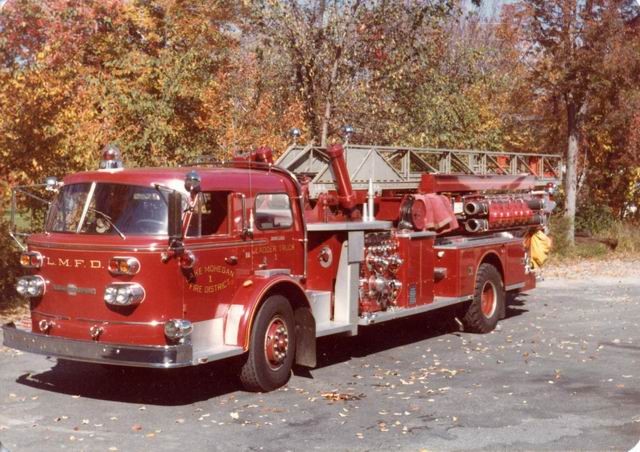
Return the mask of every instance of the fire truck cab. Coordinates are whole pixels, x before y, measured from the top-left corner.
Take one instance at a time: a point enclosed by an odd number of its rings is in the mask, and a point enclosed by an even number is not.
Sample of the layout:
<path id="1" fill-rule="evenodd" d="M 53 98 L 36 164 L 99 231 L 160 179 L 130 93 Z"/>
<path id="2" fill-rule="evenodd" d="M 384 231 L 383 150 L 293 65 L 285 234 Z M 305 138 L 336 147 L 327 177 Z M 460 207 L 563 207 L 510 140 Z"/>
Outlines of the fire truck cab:
<path id="1" fill-rule="evenodd" d="M 404 173 L 379 151 L 364 153 L 337 145 L 326 149 L 292 147 L 274 164 L 270 149 L 262 148 L 224 164 L 169 168 L 123 169 L 116 149 L 106 148 L 101 170 L 71 174 L 55 185 L 43 232 L 29 235 L 20 260 L 27 273 L 17 281 L 17 291 L 29 300 L 32 318 L 28 325 L 7 324 L 3 326 L 4 345 L 20 350 L 67 359 L 115 365 L 166 368 L 196 365 L 237 355 L 245 355 L 239 378 L 248 390 L 268 391 L 287 383 L 293 364 L 315 367 L 315 338 L 335 334 L 357 335 L 358 328 L 459 303 L 465 329 L 489 333 L 504 314 L 506 295 L 535 287 L 525 240 L 545 226 L 551 202 L 548 191 L 539 190 L 539 178 L 529 175 L 474 176 L 419 173 Z"/>

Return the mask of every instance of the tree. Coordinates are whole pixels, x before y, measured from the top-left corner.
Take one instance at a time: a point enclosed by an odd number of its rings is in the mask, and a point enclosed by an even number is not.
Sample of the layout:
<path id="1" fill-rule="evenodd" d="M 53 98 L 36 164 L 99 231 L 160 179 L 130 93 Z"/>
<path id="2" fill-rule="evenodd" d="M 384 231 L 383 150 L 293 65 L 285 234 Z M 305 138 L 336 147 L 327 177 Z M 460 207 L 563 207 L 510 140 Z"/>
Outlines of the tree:
<path id="1" fill-rule="evenodd" d="M 586 185 L 588 198 L 582 203 L 591 202 L 608 205 L 618 218 L 622 218 L 627 214 L 626 208 L 629 204 L 640 201 L 635 187 L 640 175 L 640 149 L 638 139 L 638 132 L 640 104 L 640 29 L 635 24 L 640 16 L 638 9 L 629 9 L 623 5 L 618 8 L 610 8 L 606 13 L 609 26 L 594 39 L 596 45 L 604 47 L 604 57 L 599 64 L 598 77 L 593 78 L 587 118 L 584 129 L 584 144 L 588 153 L 588 179 Z"/>
<path id="2" fill-rule="evenodd" d="M 281 2 L 262 0 L 254 3 L 252 23 L 259 38 L 258 54 L 268 74 L 279 81 L 282 93 L 291 99 L 299 99 L 303 106 L 305 119 L 312 138 L 325 145 L 330 135 L 334 135 L 342 125 L 352 120 L 360 123 L 365 133 L 374 128 L 374 121 L 369 118 L 388 108 L 387 102 L 396 82 L 408 76 L 411 65 L 433 54 L 427 50 L 432 45 L 431 34 L 441 28 L 443 19 L 454 14 L 454 1 L 435 1 L 415 0 L 404 2 L 349 0 L 344 2 L 321 0 L 314 2 L 291 0 Z"/>
<path id="3" fill-rule="evenodd" d="M 432 33 L 430 53 L 410 68 L 402 79 L 394 85 L 389 103 L 394 118 L 388 118 L 389 127 L 383 130 L 392 141 L 414 145 L 445 148 L 494 150 L 503 149 L 507 140 L 505 122 L 505 116 L 516 67 L 504 53 L 502 43 L 494 26 L 478 16 L 460 16 L 448 21 L 439 33 Z M 378 124 L 386 124 L 378 119 Z"/>
<path id="4" fill-rule="evenodd" d="M 522 6 L 523 22 L 527 32 L 527 63 L 531 68 L 531 88 L 537 96 L 554 106 L 561 107 L 563 114 L 562 122 L 566 139 L 565 157 L 566 171 L 564 177 L 565 203 L 565 215 L 571 223 L 567 239 L 573 244 L 575 231 L 574 226 L 579 186 L 579 160 L 581 147 L 585 152 L 583 127 L 588 117 L 594 97 L 601 87 L 600 83 L 605 77 L 602 64 L 609 51 L 610 38 L 626 12 L 624 4 L 613 0 L 589 1 L 567 0 L 526 0 Z"/>

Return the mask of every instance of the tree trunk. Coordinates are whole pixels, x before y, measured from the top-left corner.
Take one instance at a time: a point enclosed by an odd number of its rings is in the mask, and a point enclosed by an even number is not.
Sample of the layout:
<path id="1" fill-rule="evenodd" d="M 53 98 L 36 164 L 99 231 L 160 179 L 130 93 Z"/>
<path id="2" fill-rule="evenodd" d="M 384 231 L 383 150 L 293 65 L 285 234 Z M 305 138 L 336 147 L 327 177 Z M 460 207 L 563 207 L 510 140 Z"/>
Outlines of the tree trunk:
<path id="1" fill-rule="evenodd" d="M 332 67 L 328 88 L 326 94 L 325 109 L 322 120 L 321 135 L 321 146 L 326 147 L 327 145 L 328 133 L 332 110 L 332 96 L 338 73 L 338 68 L 342 51 L 341 47 L 338 47 Z"/>
<path id="2" fill-rule="evenodd" d="M 565 199 L 565 208 L 564 215 L 569 221 L 569 227 L 567 230 L 567 240 L 571 245 L 575 245 L 575 219 L 577 199 L 577 172 L 578 150 L 578 126 L 577 122 L 578 116 L 577 107 L 571 98 L 567 103 L 567 125 L 568 141 L 566 155 L 566 171 L 564 177 Z"/>
<path id="3" fill-rule="evenodd" d="M 326 100 L 325 109 L 322 122 L 321 139 L 321 147 L 327 147 L 328 131 L 329 123 L 331 115 L 331 104 L 330 100 Z"/>

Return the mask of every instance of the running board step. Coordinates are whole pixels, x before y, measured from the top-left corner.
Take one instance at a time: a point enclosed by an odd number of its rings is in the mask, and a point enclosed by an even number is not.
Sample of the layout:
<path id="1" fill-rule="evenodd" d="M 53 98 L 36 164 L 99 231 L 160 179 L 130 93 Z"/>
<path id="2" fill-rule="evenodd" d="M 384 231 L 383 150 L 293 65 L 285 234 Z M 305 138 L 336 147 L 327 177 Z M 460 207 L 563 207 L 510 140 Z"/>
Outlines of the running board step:
<path id="1" fill-rule="evenodd" d="M 226 358 L 234 356 L 240 355 L 244 352 L 243 348 L 239 346 L 225 345 L 219 345 L 212 348 L 201 352 L 196 355 L 194 354 L 193 360 L 193 364 L 201 364 Z"/>
<path id="2" fill-rule="evenodd" d="M 412 308 L 404 308 L 390 309 L 386 311 L 375 312 L 359 318 L 358 324 L 364 326 L 404 317 L 412 315 L 426 312 L 448 306 L 471 300 L 473 296 L 469 295 L 470 296 L 456 297 L 435 297 L 432 303 Z"/>
<path id="3" fill-rule="evenodd" d="M 321 323 L 316 325 L 316 337 L 320 337 L 346 332 L 351 332 L 353 328 L 352 324 L 341 322 L 328 321 L 330 322 Z"/>

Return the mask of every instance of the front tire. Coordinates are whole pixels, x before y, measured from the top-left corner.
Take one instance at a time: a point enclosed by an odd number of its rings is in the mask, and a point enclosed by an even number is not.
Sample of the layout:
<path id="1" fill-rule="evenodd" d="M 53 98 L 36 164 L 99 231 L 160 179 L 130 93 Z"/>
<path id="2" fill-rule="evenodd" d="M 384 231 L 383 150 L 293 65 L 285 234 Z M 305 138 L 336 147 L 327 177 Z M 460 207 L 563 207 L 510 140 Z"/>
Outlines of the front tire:
<path id="1" fill-rule="evenodd" d="M 463 320 L 464 327 L 469 331 L 477 333 L 488 333 L 494 330 L 501 315 L 504 310 L 505 294 L 503 287 L 501 274 L 492 264 L 484 263 L 480 265 L 477 273 L 473 299 L 469 305 Z"/>
<path id="2" fill-rule="evenodd" d="M 240 372 L 240 381 L 246 390 L 257 392 L 265 392 L 273 390 L 284 385 L 290 377 L 295 351 L 295 325 L 293 312 L 289 301 L 281 295 L 273 295 L 268 298 L 260 308 L 255 318 L 251 334 L 249 350 L 247 359 Z"/>

